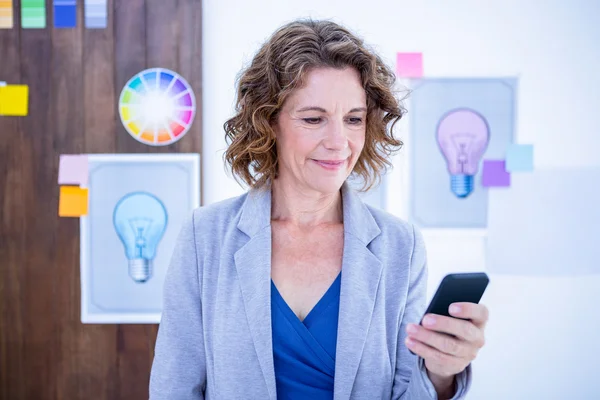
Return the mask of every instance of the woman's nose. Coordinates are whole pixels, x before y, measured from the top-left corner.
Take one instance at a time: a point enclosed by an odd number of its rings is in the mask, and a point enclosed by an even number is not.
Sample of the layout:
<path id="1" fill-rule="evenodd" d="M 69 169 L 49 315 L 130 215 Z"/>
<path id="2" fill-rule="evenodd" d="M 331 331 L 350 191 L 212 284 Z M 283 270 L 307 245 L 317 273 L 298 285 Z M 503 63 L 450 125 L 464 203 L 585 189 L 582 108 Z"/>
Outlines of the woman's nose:
<path id="1" fill-rule="evenodd" d="M 336 122 L 330 124 L 327 128 L 325 137 L 324 142 L 325 147 L 332 150 L 341 150 L 345 149 L 348 145 L 348 141 L 343 122 Z"/>

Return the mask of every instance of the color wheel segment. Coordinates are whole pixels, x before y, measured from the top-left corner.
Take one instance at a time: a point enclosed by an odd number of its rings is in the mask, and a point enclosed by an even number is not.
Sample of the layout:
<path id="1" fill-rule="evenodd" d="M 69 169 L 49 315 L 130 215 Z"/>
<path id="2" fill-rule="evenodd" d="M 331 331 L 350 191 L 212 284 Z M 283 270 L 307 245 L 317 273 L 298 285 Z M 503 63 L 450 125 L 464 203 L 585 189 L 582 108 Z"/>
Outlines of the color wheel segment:
<path id="1" fill-rule="evenodd" d="M 142 143 L 155 146 L 162 146 L 174 143 L 182 138 L 188 131 L 192 125 L 196 110 L 195 96 L 191 87 L 185 79 L 175 72 L 161 68 L 154 68 L 143 71 L 132 77 L 122 90 L 119 101 L 119 112 L 123 125 L 130 135 Z"/>

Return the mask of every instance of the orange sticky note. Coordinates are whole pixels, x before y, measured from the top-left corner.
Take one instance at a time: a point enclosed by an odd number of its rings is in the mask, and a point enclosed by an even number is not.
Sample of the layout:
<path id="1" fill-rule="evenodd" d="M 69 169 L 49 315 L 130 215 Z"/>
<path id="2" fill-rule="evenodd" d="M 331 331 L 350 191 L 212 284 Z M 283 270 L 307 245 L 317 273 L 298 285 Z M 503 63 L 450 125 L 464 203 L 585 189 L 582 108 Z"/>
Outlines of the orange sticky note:
<path id="1" fill-rule="evenodd" d="M 87 214 L 88 210 L 88 189 L 75 186 L 61 186 L 60 189 L 59 208 L 58 212 L 60 217 L 79 217 Z"/>
<path id="2" fill-rule="evenodd" d="M 9 116 L 28 116 L 28 107 L 29 89 L 27 85 L 7 85 L 5 86 L 0 86 L 0 115 Z"/>

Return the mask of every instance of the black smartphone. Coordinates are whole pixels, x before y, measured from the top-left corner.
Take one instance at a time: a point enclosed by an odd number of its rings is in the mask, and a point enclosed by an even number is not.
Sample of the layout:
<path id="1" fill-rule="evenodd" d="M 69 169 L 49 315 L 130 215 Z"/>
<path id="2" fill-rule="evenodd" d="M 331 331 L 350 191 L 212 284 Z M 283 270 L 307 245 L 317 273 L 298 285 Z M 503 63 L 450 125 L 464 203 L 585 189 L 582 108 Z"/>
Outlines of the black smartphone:
<path id="1" fill-rule="evenodd" d="M 479 303 L 489 283 L 489 278 L 487 274 L 483 272 L 477 272 L 475 273 L 452 273 L 445 276 L 439 285 L 435 293 L 419 323 L 421 324 L 424 316 L 429 313 L 452 317 L 449 313 L 449 307 L 452 303 L 461 302 Z"/>
<path id="2" fill-rule="evenodd" d="M 421 323 L 424 316 L 429 313 L 447 316 L 451 316 L 449 313 L 449 307 L 452 303 L 459 302 L 479 303 L 489 283 L 489 276 L 484 272 L 478 272 L 474 273 L 452 273 L 445 276 L 439 285 L 420 322 Z"/>

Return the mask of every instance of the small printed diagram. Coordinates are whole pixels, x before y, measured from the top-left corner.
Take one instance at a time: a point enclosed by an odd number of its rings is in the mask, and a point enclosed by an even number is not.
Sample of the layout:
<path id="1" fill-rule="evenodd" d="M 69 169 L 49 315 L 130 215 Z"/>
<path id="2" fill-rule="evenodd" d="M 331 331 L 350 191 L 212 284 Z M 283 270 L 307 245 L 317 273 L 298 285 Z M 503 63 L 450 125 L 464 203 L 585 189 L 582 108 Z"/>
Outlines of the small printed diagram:
<path id="1" fill-rule="evenodd" d="M 161 317 L 164 282 L 180 231 L 194 209 L 200 206 L 200 158 L 198 154 L 93 154 L 87 155 L 88 176 L 84 181 L 88 196 L 88 211 L 80 217 L 81 277 L 81 318 L 83 323 L 158 323 Z"/>
<path id="2" fill-rule="evenodd" d="M 504 160 L 508 149 L 512 145 L 515 120 L 516 78 L 424 78 L 415 80 L 409 102 L 411 159 L 410 164 L 410 185 L 409 218 L 421 228 L 466 228 L 485 229 L 487 225 L 488 197 L 488 184 L 484 178 L 486 171 L 486 160 Z"/>
<path id="3" fill-rule="evenodd" d="M 441 152 L 446 162 L 451 181 L 451 192 L 459 198 L 464 198 L 470 195 L 474 188 L 474 177 L 478 172 L 480 162 L 489 142 L 490 134 L 487 122 L 483 116 L 471 109 L 462 108 L 448 111 L 441 119 L 437 128 L 437 141 Z"/>
<path id="4" fill-rule="evenodd" d="M 155 196 L 149 193 L 138 192 L 128 194 L 119 200 L 113 214 L 113 222 L 116 231 L 125 248 L 125 253 L 128 260 L 129 277 L 138 283 L 143 283 L 149 280 L 152 274 L 152 262 L 155 257 L 157 247 L 164 234 L 167 222 L 167 212 L 163 203 Z"/>

